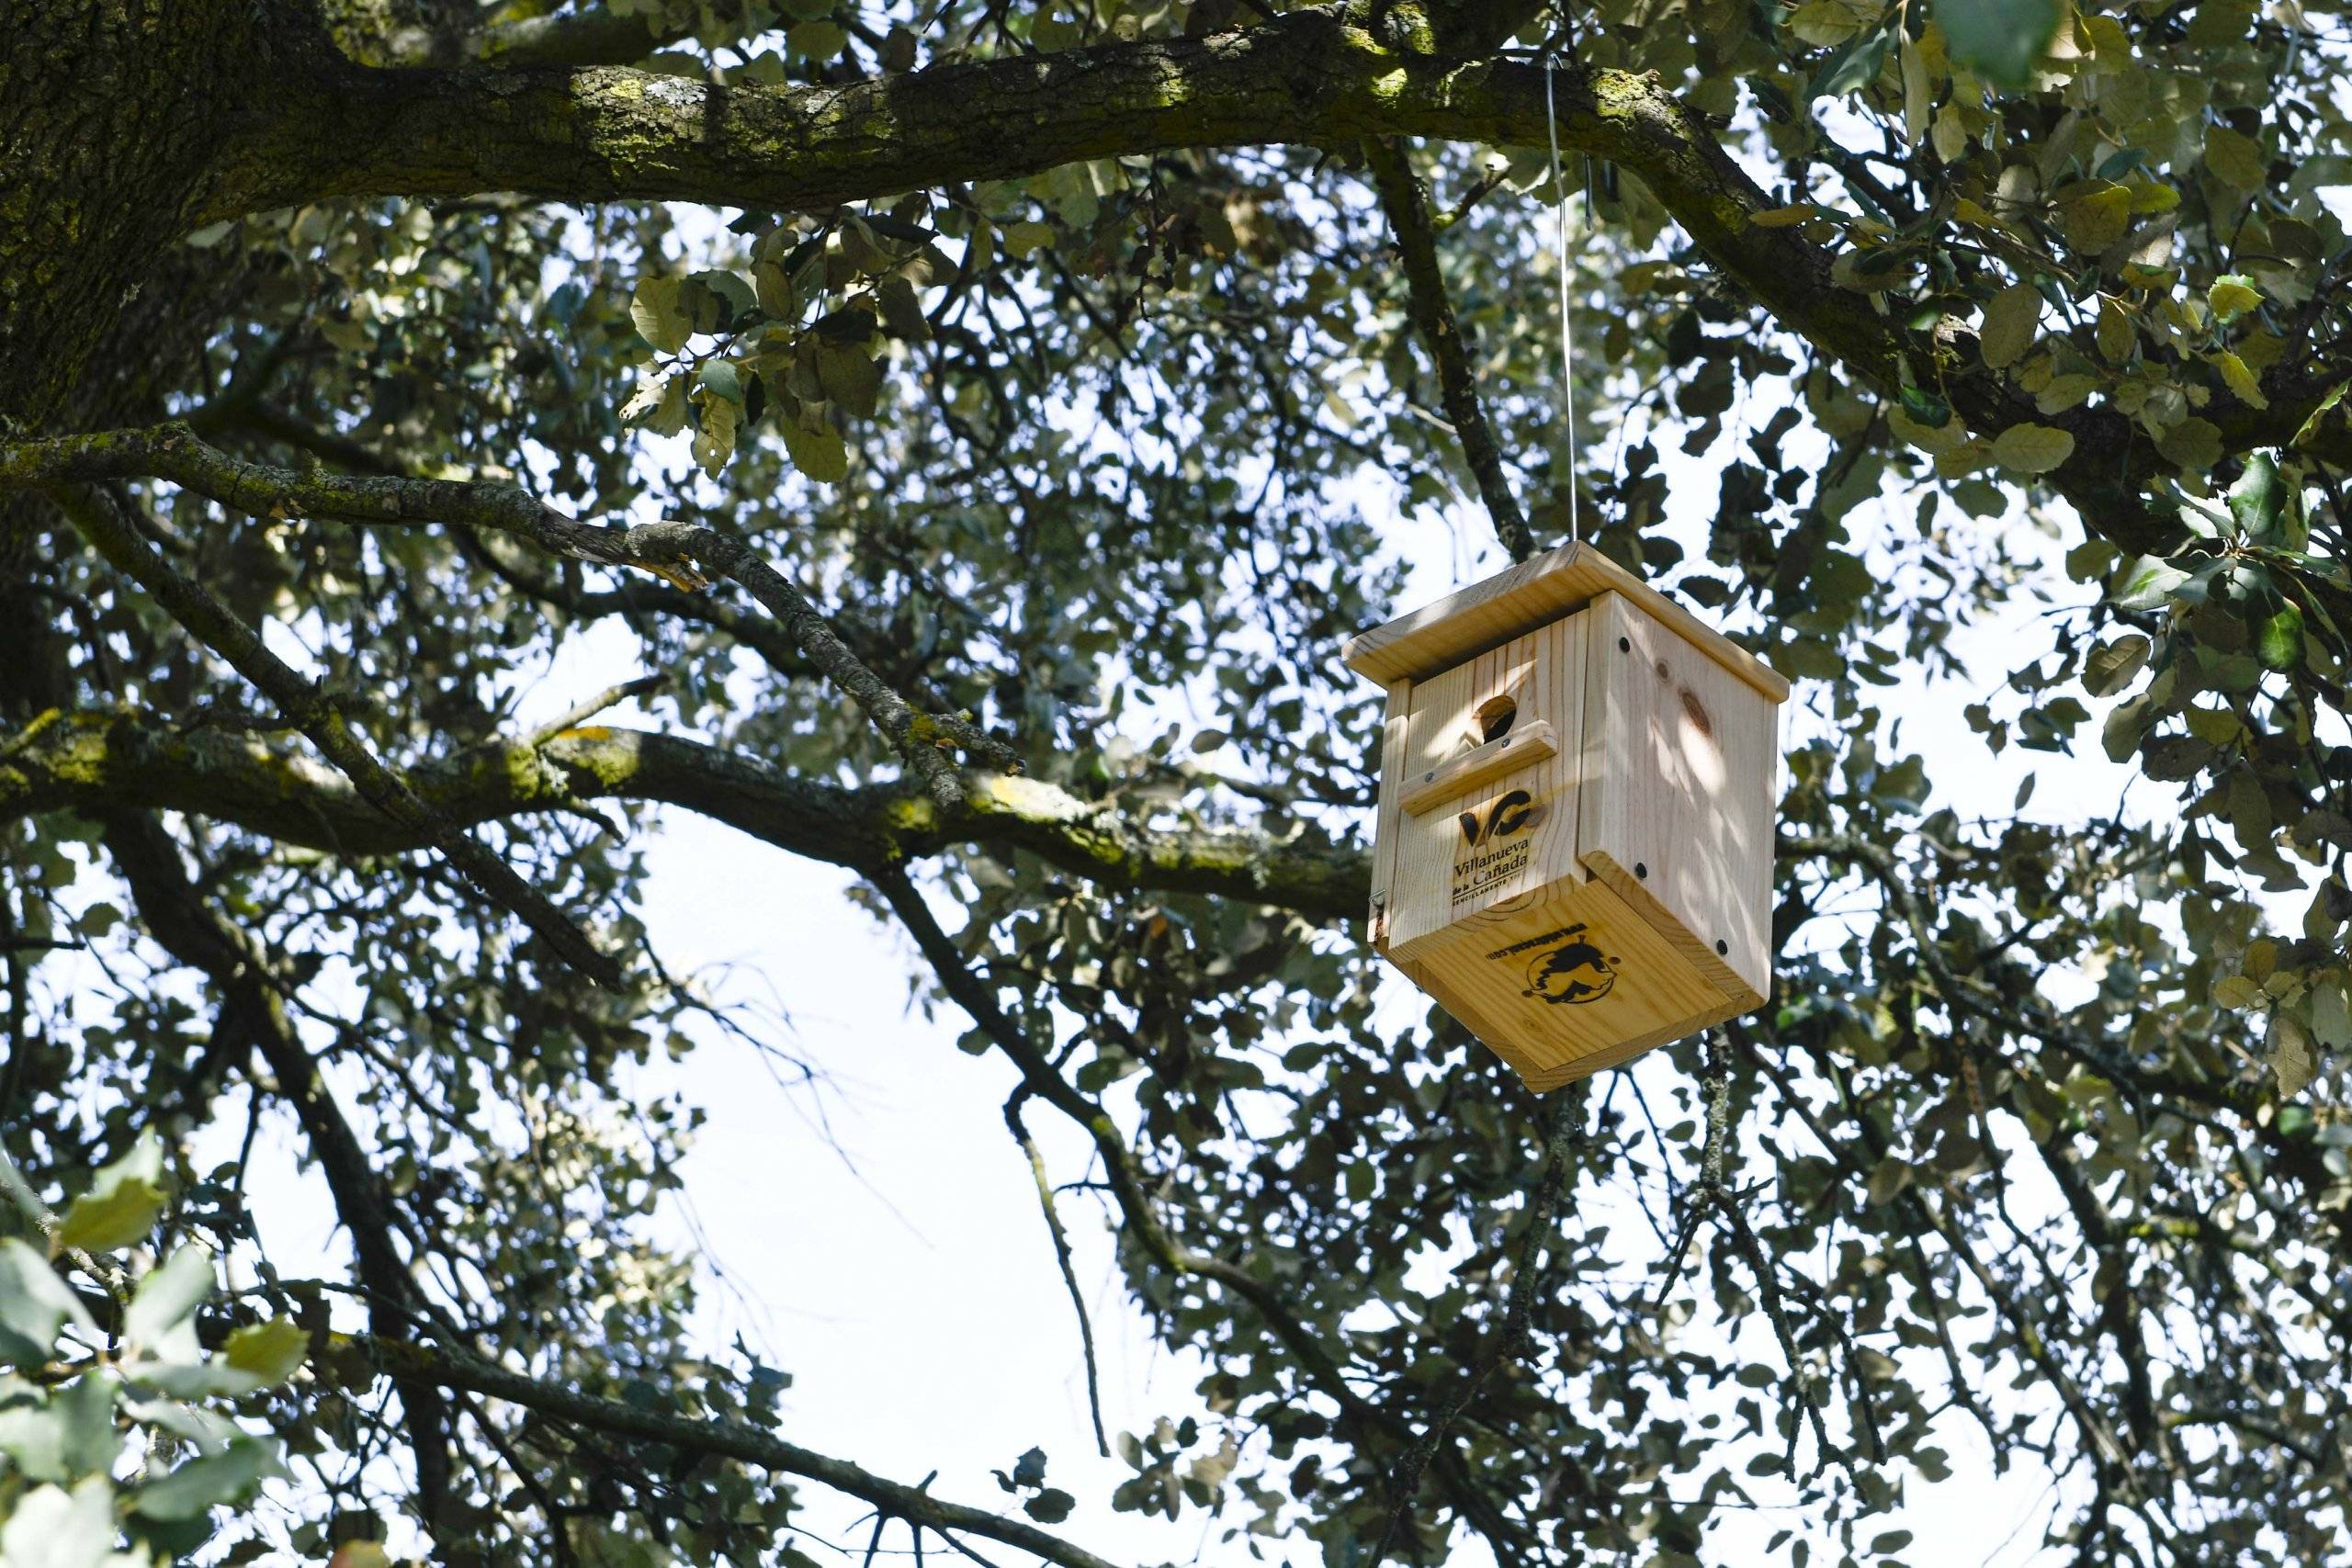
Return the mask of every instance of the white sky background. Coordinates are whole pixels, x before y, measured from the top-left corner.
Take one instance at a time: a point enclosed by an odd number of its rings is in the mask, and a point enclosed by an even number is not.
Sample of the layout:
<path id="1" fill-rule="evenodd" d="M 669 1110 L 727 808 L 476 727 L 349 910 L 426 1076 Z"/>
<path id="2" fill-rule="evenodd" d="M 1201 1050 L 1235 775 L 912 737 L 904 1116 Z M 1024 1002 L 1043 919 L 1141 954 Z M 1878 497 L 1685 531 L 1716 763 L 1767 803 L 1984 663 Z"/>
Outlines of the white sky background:
<path id="1" fill-rule="evenodd" d="M 676 970 L 738 964 L 734 995 L 774 998 L 789 1015 L 788 1044 L 831 1077 L 823 1102 L 839 1153 L 813 1129 L 808 1089 L 786 1090 L 746 1047 L 713 1041 L 678 1070 L 684 1091 L 710 1115 L 683 1171 L 692 1212 L 669 1214 L 674 1237 L 727 1277 L 708 1292 L 705 1314 L 715 1346 L 737 1334 L 791 1375 L 783 1434 L 910 1483 L 937 1470 L 936 1494 L 985 1507 L 1009 1503 L 989 1476 L 1035 1443 L 1050 1455 L 1049 1483 L 1074 1493 L 1080 1506 L 1060 1532 L 1119 1562 L 1242 1561 L 1242 1546 L 1218 1542 L 1223 1524 L 1189 1511 L 1178 1524 L 1111 1512 L 1106 1498 L 1127 1467 L 1093 1456 L 1077 1331 L 1023 1160 L 998 1116 L 1014 1075 L 1000 1058 L 967 1056 L 954 1043 L 967 1022 L 952 1006 L 932 1021 L 909 1007 L 911 947 L 845 902 L 848 873 L 802 861 L 698 818 L 668 813 L 650 842 L 647 923 L 652 942 Z M 2043 604 L 2023 596 L 1965 640 L 1975 681 L 1886 692 L 1908 745 L 1926 754 L 1939 799 L 1968 814 L 2004 812 L 2028 768 L 2042 774 L 2030 814 L 2063 822 L 2109 811 L 2133 774 L 2097 753 L 2095 713 L 2087 761 L 2015 751 L 1993 761 L 1959 716 L 2030 649 L 2047 645 Z M 2050 1498 L 2048 1476 L 2024 1469 L 1996 1479 L 1976 1428 L 1961 1416 L 1940 1427 L 1955 1474 L 1939 1486 L 1911 1480 L 1907 1507 L 1860 1530 L 1912 1529 L 1903 1561 L 1919 1565 L 2030 1562 Z M 1080 1193 L 1064 1199 L 1100 1348 L 1105 1422 L 1114 1433 L 1193 1410 L 1201 1364 L 1160 1351 L 1126 1303 L 1093 1201 Z M 1401 609 L 1499 567 L 1480 516 L 1462 514 L 1449 525 L 1396 524 L 1389 539 L 1417 570 Z M 633 641 L 619 634 L 580 639 L 532 698 L 549 713 L 635 671 Z M 867 1541 L 863 1506 L 808 1486 L 804 1493 L 808 1528 L 857 1557 Z M 1703 524 L 1721 465 L 1668 452 L 1679 529 Z M 1782 1507 L 1736 1521 L 1713 1540 L 1709 1559 L 1737 1562 L 1784 1526 L 1810 1534 L 1801 1513 Z M 1043 1113 L 1031 1118 L 1058 1181 L 1084 1174 L 1083 1139 Z M 1652 1105 L 1670 1123 L 1680 1077 L 1662 1053 L 1639 1067 Z M 1385 1019 L 1402 1027 L 1426 1005 L 1399 981 L 1383 1001 Z M 1629 1201 L 1611 1219 L 1619 1235 L 1649 1235 Z M 1789 716 L 1791 736 L 1811 729 L 1801 687 Z M 1303 1542 L 1275 1560 L 1313 1564 L 1320 1549 Z M 1483 1564 L 1487 1553 L 1466 1536 L 1455 1562 Z M 1715 1338 L 1711 1299 L 1689 1331 Z M 906 1551 L 904 1527 L 892 1527 L 884 1548 Z M 1777 1354 L 1750 1340 L 1749 1352 L 1777 1364 Z M 1770 1500 L 1775 1482 L 1749 1483 Z"/>
<path id="2" fill-rule="evenodd" d="M 1227 1522 L 1190 1510 L 1177 1522 L 1113 1513 L 1106 1498 L 1127 1467 L 1094 1455 L 1077 1333 L 1025 1161 L 999 1116 L 1015 1075 L 999 1056 L 967 1056 L 955 1043 L 967 1021 L 950 1005 L 933 1021 L 910 1006 L 912 947 L 847 902 L 848 873 L 800 860 L 698 817 L 664 811 L 648 834 L 646 927 L 673 974 L 728 968 L 721 994 L 781 1009 L 781 1041 L 828 1075 L 825 1089 L 785 1089 L 748 1046 L 711 1037 L 683 1066 L 649 1069 L 646 1090 L 680 1087 L 709 1117 L 684 1167 L 684 1196 L 664 1211 L 665 1239 L 704 1261 L 707 1348 L 736 1337 L 791 1375 L 781 1435 L 910 1484 L 936 1471 L 935 1495 L 986 1508 L 1011 1506 L 989 1475 L 1035 1444 L 1049 1454 L 1048 1483 L 1073 1493 L 1080 1506 L 1057 1531 L 1118 1563 L 1246 1562 L 1243 1546 L 1217 1540 Z M 1993 759 L 1960 715 L 2051 640 L 2046 602 L 2023 593 L 1958 642 L 1970 679 L 1885 688 L 1876 699 L 1901 722 L 1901 748 L 1924 754 L 1935 798 L 1966 817 L 2006 813 L 2026 772 L 2041 777 L 2027 814 L 2063 824 L 2109 813 L 2137 776 L 2099 752 L 2098 702 L 2075 758 L 2015 750 Z M 1905 1507 L 1857 1531 L 1912 1530 L 1900 1560 L 1917 1568 L 2064 1561 L 2034 1550 L 2052 1499 L 2047 1474 L 2022 1467 L 1996 1478 L 1974 1425 L 1956 1416 L 1938 1428 L 1955 1473 L 1940 1485 L 1910 1479 Z M 1114 1434 L 1198 1410 L 1192 1390 L 1205 1368 L 1159 1349 L 1127 1303 L 1092 1199 L 1063 1199 L 1099 1348 L 1105 1423 Z M 1504 565 L 1475 504 L 1441 522 L 1404 523 L 1380 481 L 1340 498 L 1389 522 L 1386 541 L 1415 570 L 1402 610 Z M 279 1266 L 300 1271 L 306 1252 L 345 1256 L 322 1190 L 281 1145 L 260 1153 L 252 1191 Z M 639 671 L 634 637 L 609 622 L 569 642 L 514 717 L 526 727 Z M 1696 459 L 1666 444 L 1670 528 L 1691 547 L 1702 538 L 1722 469 L 1745 431 Z M 865 1506 L 807 1484 L 800 1546 L 822 1561 L 859 1562 L 868 1540 Z M 1817 1562 L 1837 1561 L 1832 1536 L 1784 1505 L 1736 1518 L 1710 1538 L 1708 1562 L 1746 1562 L 1784 1527 L 1815 1540 Z M 2055 570 L 2065 545 L 2015 514 L 1996 524 L 2072 604 L 2089 597 Z M 1090 1150 L 1076 1131 L 1043 1111 L 1029 1119 L 1057 1181 L 1084 1177 Z M 1687 1088 L 1662 1052 L 1635 1067 L 1663 1124 Z M 1621 1186 L 1579 1216 L 1646 1244 L 1650 1232 Z M 1401 1031 L 1426 1004 L 1398 980 L 1382 999 L 1384 1022 Z M 1784 740 L 1816 731 L 1802 685 L 1785 715 Z M 2150 816 L 2176 809 L 2170 791 L 2140 784 L 2131 801 Z M 1750 1321 L 1742 1349 L 1778 1367 L 1768 1330 Z M 1319 1547 L 1301 1541 L 1271 1553 L 1301 1568 L 1321 1562 Z M 1788 438 L 1792 460 L 1818 457 L 1819 435 L 1808 425 Z M 1686 1333 L 1719 1342 L 1711 1294 Z M 1759 1500 L 1786 1504 L 1793 1489 L 1767 1478 L 1747 1483 Z M 884 1558 L 897 1562 L 910 1544 L 901 1525 L 882 1539 Z M 1490 1559 L 1466 1534 L 1453 1561 L 1476 1568 Z M 1585 456 L 1594 465 L 1623 450 L 1611 433 Z M 1847 521 L 1866 540 L 1879 513 L 1864 506 Z M 2041 1398 L 1997 1386 L 1982 1391 L 1997 1404 Z M 616 722 L 654 722 L 626 705 Z M 1023 1554 L 983 1547 L 1001 1564 Z M 1771 410 L 1747 406 L 1750 429 Z M 838 1150 L 817 1128 L 820 1108 Z"/>
<path id="3" fill-rule="evenodd" d="M 703 1260 L 707 1349 L 737 1337 L 790 1375 L 780 1435 L 896 1479 L 982 1508 L 1011 1506 L 989 1475 L 1035 1444 L 1049 1454 L 1048 1481 L 1079 1499 L 1060 1533 L 1117 1563 L 1244 1562 L 1244 1546 L 1218 1541 L 1227 1523 L 1191 1509 L 1177 1522 L 1113 1513 L 1106 1500 L 1127 1467 L 1094 1455 L 1077 1331 L 1025 1163 L 999 1116 L 1015 1075 L 999 1056 L 967 1056 L 955 1044 L 967 1021 L 951 1005 L 934 1021 L 910 1006 L 911 945 L 848 903 L 849 873 L 800 860 L 691 814 L 662 811 L 647 835 L 646 927 L 674 974 L 734 966 L 721 991 L 782 1010 L 781 1039 L 828 1075 L 825 1089 L 785 1089 L 748 1046 L 711 1037 L 684 1065 L 648 1070 L 648 1092 L 677 1086 L 708 1115 L 662 1221 L 666 1240 Z M 2022 593 L 1957 642 L 1970 678 L 1883 689 L 1875 700 L 1901 723 L 1900 748 L 1923 754 L 1937 805 L 1971 816 L 2006 813 L 2026 772 L 2040 775 L 2027 815 L 2060 824 L 2109 814 L 2121 797 L 2150 817 L 2177 809 L 2172 794 L 2105 760 L 2097 736 L 2107 704 L 2095 702 L 2075 758 L 2012 750 L 1994 759 L 1961 716 L 1965 705 L 1996 695 L 2008 671 L 2049 646 L 2048 603 Z M 1954 1474 L 1939 1485 L 1910 1478 L 1905 1506 L 1859 1529 L 1913 1531 L 1899 1559 L 1913 1568 L 2019 1568 L 2067 1559 L 2036 1550 L 2053 1497 L 2048 1474 L 2022 1465 L 1997 1478 L 1973 1423 L 1952 1416 L 1938 1427 Z M 1114 1434 L 1195 1411 L 1201 1363 L 1159 1349 L 1126 1301 L 1095 1202 L 1074 1193 L 1063 1200 L 1099 1348 L 1104 1421 Z M 1389 522 L 1387 544 L 1415 569 L 1403 610 L 1503 565 L 1475 504 L 1441 522 L 1407 523 L 1376 481 L 1342 498 Z M 321 1185 L 281 1142 L 259 1150 L 251 1190 L 274 1256 L 289 1271 L 346 1255 Z M 609 622 L 570 641 L 514 718 L 522 728 L 639 671 L 634 637 Z M 1766 1506 L 1710 1535 L 1708 1562 L 1746 1562 L 1783 1527 L 1814 1540 L 1816 1563 L 1838 1560 L 1832 1534 L 1786 1504 L 1793 1490 L 1770 1479 L 1747 1483 Z M 1746 431 L 1695 459 L 1665 444 L 1670 527 L 1690 546 L 1702 538 L 1722 468 Z M 804 1483 L 801 1547 L 825 1562 L 861 1561 L 871 1529 L 864 1505 Z M 2044 564 L 2066 604 L 2088 599 L 2055 569 L 2065 545 L 2016 514 L 1981 525 Z M 1042 1111 L 1029 1119 L 1057 1181 L 1083 1177 L 1090 1151 L 1078 1133 Z M 1689 1088 L 1660 1052 L 1634 1067 L 1663 1124 Z M 1650 1233 L 1620 1185 L 1575 1216 L 1645 1243 Z M 1384 1023 L 1402 1030 L 1426 1004 L 1395 979 L 1382 1000 Z M 1815 728 L 1802 685 L 1786 713 L 1784 740 Z M 1759 1321 L 1740 1328 L 1749 1357 L 1780 1365 Z M 1309 1568 L 1320 1548 L 1306 1541 L 1272 1549 L 1270 1560 Z M 2041 1391 L 1984 1388 L 1991 1403 L 2048 1404 Z M 881 1539 L 881 1561 L 907 1560 L 906 1528 L 893 1525 Z M 1720 1343 L 1710 1295 L 1686 1333 Z M 1810 423 L 1787 441 L 1793 460 L 1820 456 Z M 1453 1562 L 1483 1568 L 1489 1554 L 1462 1533 Z M 1585 455 L 1589 466 L 1623 453 L 1609 431 Z M 1866 505 L 1847 521 L 1867 539 L 1878 509 Z M 983 1545 L 992 1562 L 1020 1563 L 1023 1554 Z M 625 705 L 616 722 L 655 722 Z M 1771 410 L 1744 408 L 1750 429 Z M 838 1150 L 816 1127 L 820 1107 Z"/>

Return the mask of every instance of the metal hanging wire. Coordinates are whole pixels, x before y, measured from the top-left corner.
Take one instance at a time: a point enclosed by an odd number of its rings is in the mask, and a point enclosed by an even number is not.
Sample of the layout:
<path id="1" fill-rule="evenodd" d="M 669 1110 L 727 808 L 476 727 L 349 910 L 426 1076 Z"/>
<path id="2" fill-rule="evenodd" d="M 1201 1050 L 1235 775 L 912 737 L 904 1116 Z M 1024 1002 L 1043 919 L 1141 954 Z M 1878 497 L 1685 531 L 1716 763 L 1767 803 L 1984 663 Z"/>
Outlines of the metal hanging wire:
<path id="1" fill-rule="evenodd" d="M 1581 541 L 1577 478 L 1577 468 L 1574 395 L 1575 372 L 1569 273 L 1569 234 L 1566 191 L 1562 172 L 1554 92 L 1555 57 L 1547 52 L 1544 61 L 1544 83 L 1551 175 L 1555 196 L 1555 233 L 1558 286 L 1559 336 L 1562 362 L 1561 396 L 1566 450 L 1566 485 L 1567 491 L 1571 543 Z"/>

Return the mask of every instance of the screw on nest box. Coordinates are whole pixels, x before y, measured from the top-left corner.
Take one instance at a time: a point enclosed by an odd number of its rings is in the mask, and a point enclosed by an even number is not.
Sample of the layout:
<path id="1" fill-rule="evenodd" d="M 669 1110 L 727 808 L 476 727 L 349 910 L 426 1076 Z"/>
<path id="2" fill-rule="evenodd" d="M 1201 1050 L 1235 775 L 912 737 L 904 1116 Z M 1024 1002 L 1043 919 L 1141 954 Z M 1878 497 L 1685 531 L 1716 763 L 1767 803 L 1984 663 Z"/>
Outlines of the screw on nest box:
<path id="1" fill-rule="evenodd" d="M 1572 1081 L 1760 1006 L 1770 989 L 1770 895 L 1783 678 L 1662 595 L 1580 542 L 1533 558 L 1351 640 L 1345 662 L 1388 690 L 1375 841 L 1371 938 L 1376 949 L 1541 1090 Z"/>

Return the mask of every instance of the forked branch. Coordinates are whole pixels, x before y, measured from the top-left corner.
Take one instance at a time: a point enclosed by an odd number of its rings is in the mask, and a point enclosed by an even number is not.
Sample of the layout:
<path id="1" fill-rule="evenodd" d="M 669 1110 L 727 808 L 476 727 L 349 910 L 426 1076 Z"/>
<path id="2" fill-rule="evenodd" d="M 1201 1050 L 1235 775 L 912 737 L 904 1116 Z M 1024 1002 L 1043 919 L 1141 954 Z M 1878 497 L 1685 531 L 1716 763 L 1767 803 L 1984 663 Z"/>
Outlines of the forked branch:
<path id="1" fill-rule="evenodd" d="M 268 649 L 260 637 L 200 584 L 171 563 L 141 534 L 120 499 L 102 486 L 74 485 L 59 492 L 67 516 L 93 548 L 144 589 L 174 620 L 239 671 L 329 759 L 377 810 L 413 836 L 430 842 L 489 898 L 521 919 L 571 966 L 606 988 L 618 988 L 623 977 L 619 964 L 503 860 L 426 807 L 401 773 L 379 760 L 331 697 Z"/>
<path id="2" fill-rule="evenodd" d="M 733 580 L 761 604 L 814 663 L 859 704 L 944 810 L 962 806 L 965 787 L 941 747 L 950 743 L 981 754 L 996 766 L 1018 772 L 1018 756 L 959 716 L 921 713 L 876 675 L 840 638 L 808 597 L 741 541 L 698 524 L 663 523 L 628 526 L 591 524 L 567 516 L 518 488 L 497 483 L 303 472 L 241 460 L 211 446 L 183 423 L 0 445 L 0 488 L 103 479 L 161 479 L 257 517 L 311 516 L 368 525 L 448 524 L 517 536 L 553 554 L 595 564 L 647 570 L 686 591 L 706 587 L 713 576 Z"/>

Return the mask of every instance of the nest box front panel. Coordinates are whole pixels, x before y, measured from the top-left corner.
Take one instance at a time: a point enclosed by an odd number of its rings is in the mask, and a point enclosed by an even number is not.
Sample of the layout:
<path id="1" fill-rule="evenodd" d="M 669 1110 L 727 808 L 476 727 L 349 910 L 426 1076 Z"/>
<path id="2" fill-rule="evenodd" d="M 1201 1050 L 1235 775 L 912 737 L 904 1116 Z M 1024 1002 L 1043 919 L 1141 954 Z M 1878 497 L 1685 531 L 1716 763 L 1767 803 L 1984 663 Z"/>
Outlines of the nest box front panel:
<path id="1" fill-rule="evenodd" d="M 1576 862 L 1587 644 L 1573 618 L 1544 626 L 1410 686 L 1400 755 L 1394 773 L 1396 840 L 1385 936 L 1387 949 L 1405 955 L 1453 925 L 1534 893 L 1562 878 L 1585 879 Z"/>

